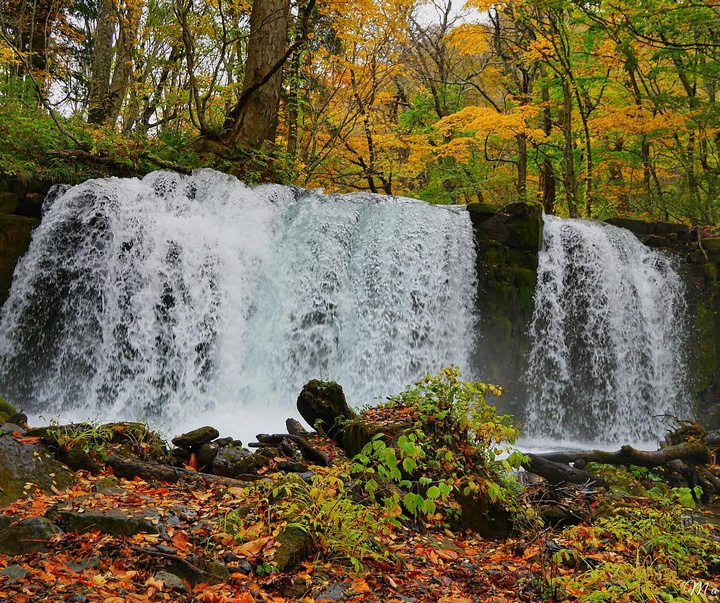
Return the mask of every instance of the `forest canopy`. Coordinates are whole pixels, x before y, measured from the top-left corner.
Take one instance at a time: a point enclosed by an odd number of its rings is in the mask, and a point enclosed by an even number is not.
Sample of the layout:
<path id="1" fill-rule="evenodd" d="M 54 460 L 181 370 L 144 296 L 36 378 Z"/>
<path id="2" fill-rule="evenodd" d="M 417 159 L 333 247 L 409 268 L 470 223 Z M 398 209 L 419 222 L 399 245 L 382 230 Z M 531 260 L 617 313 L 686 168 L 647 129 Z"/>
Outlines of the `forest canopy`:
<path id="1" fill-rule="evenodd" d="M 77 182 L 91 176 L 140 174 L 159 167 L 186 171 L 204 165 L 233 173 L 249 182 L 269 180 L 340 191 L 360 190 L 417 197 L 436 203 L 540 201 L 548 213 L 599 218 L 628 214 L 716 228 L 720 223 L 720 6 L 713 0 L 510 0 L 506 2 L 471 0 L 463 7 L 446 0 L 357 0 L 33 0 L 0 0 L 0 180 L 19 181 Z"/>

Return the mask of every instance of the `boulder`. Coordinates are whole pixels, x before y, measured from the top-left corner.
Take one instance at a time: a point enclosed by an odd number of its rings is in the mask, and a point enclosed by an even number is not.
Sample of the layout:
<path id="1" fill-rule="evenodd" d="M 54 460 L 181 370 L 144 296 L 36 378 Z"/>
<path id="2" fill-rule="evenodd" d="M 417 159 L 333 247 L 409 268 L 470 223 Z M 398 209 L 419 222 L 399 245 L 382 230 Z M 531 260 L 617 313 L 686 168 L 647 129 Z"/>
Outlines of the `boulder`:
<path id="1" fill-rule="evenodd" d="M 193 587 L 199 584 L 216 584 L 224 582 L 228 582 L 231 578 L 230 572 L 226 566 L 216 562 L 203 559 L 195 559 L 191 558 L 185 560 L 185 563 L 175 559 L 171 560 L 164 570 L 187 582 Z"/>
<path id="2" fill-rule="evenodd" d="M 0 413 L 7 415 L 5 419 L 7 421 L 9 417 L 17 413 L 16 408 L 11 404 L 1 397 L 0 398 Z"/>
<path id="3" fill-rule="evenodd" d="M 278 571 L 283 572 L 290 568 L 307 557 L 311 551 L 312 545 L 312 537 L 307 531 L 298 526 L 288 525 L 280 531 L 276 538 L 277 543 L 280 545 L 273 559 L 273 562 Z"/>
<path id="4" fill-rule="evenodd" d="M 472 530 L 485 539 L 500 540 L 510 537 L 514 529 L 513 517 L 511 513 L 499 505 L 491 502 L 486 495 L 478 494 L 470 494 L 466 495 L 456 494 L 456 500 L 460 504 L 462 513 L 460 519 L 463 528 Z"/>
<path id="5" fill-rule="evenodd" d="M 159 571 L 154 576 L 154 580 L 161 580 L 167 590 L 176 591 L 184 593 L 187 593 L 189 590 L 186 585 L 180 577 L 172 573 L 165 571 Z"/>
<path id="6" fill-rule="evenodd" d="M 266 466 L 270 461 L 262 455 L 251 453 L 245 450 L 232 447 L 224 447 L 219 450 L 212 463 L 213 474 L 225 477 L 235 478 L 240 475 L 245 474 L 251 474 L 255 472 L 260 468 Z"/>
<path id="7" fill-rule="evenodd" d="M 210 426 L 205 426 L 172 438 L 172 443 L 179 448 L 184 448 L 193 449 L 198 447 L 217 438 L 219 434 L 218 430 Z"/>
<path id="8" fill-rule="evenodd" d="M 12 556 L 34 551 L 45 552 L 49 551 L 47 544 L 53 537 L 64 533 L 60 528 L 44 517 L 31 517 L 20 521 L 0 532 L 0 553 Z"/>
<path id="9" fill-rule="evenodd" d="M 218 444 L 214 442 L 206 442 L 199 446 L 197 453 L 197 461 L 199 466 L 202 467 L 210 468 L 220 448 Z"/>
<path id="10" fill-rule="evenodd" d="M 311 380 L 303 388 L 298 398 L 297 405 L 298 410 L 307 423 L 334 439 L 338 444 L 342 445 L 343 440 L 344 424 L 348 421 L 354 419 L 357 415 L 348 405 L 341 386 L 334 382 Z"/>
<path id="11" fill-rule="evenodd" d="M 0 485 L 0 507 L 4 507 L 18 499 L 35 488 L 51 493 L 53 488 L 63 490 L 76 482 L 75 475 L 64 465 L 57 461 L 42 445 L 23 444 L 10 435 L 0 435 Z"/>
<path id="12" fill-rule="evenodd" d="M 82 497 L 54 506 L 46 513 L 46 517 L 62 527 L 69 532 L 82 532 L 92 529 L 96 529 L 103 533 L 130 536 L 140 533 L 160 534 L 164 527 L 160 522 L 160 513 L 157 509 L 150 507 L 140 507 L 131 510 L 121 511 L 117 509 L 119 505 L 114 499 L 121 499 L 130 494 L 121 488 L 109 487 L 93 495 Z M 106 506 L 92 506 L 85 504 L 92 499 L 94 505 L 102 498 L 109 498 Z"/>

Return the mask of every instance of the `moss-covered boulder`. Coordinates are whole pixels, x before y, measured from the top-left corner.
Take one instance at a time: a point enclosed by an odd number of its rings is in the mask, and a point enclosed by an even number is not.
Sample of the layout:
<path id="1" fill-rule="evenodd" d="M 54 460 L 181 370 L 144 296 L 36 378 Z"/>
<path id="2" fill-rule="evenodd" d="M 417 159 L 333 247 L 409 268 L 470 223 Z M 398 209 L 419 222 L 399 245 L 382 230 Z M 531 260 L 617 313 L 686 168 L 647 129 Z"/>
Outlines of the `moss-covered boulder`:
<path id="1" fill-rule="evenodd" d="M 63 490 L 76 482 L 75 476 L 69 469 L 54 458 L 45 447 L 39 445 L 23 444 L 8 434 L 0 436 L 0 507 L 6 506 L 35 489 L 50 493 L 53 488 Z"/>
<path id="2" fill-rule="evenodd" d="M 32 517 L 19 521 L 0 532 L 0 553 L 13 556 L 35 551 L 45 552 L 49 550 L 48 543 L 55 537 L 64 533 L 61 529 L 45 517 Z"/>
<path id="3" fill-rule="evenodd" d="M 486 495 L 478 494 L 455 494 L 456 500 L 460 504 L 462 513 L 460 520 L 463 528 L 472 530 L 485 539 L 501 540 L 510 537 L 514 529 L 513 517 L 511 513 L 501 506 L 491 502 Z"/>
<path id="4" fill-rule="evenodd" d="M 0 415 L 5 415 L 5 421 L 9 420 L 9 417 L 17 413 L 17 411 L 15 407 L 7 401 L 0 396 Z"/>
<path id="5" fill-rule="evenodd" d="M 279 547 L 273 559 L 273 563 L 279 572 L 283 572 L 305 559 L 311 551 L 312 547 L 312 537 L 308 532 L 300 527 L 290 525 L 283 528 L 276 538 Z"/>
<path id="6" fill-rule="evenodd" d="M 219 449 L 212 462 L 212 471 L 214 474 L 226 477 L 235 478 L 242 475 L 253 474 L 259 469 L 269 464 L 270 460 L 262 454 L 256 453 L 251 453 L 245 450 L 229 446 Z"/>
<path id="7" fill-rule="evenodd" d="M 203 558 L 199 559 L 189 558 L 182 560 L 172 559 L 165 569 L 168 572 L 187 582 L 193 587 L 199 584 L 209 584 L 211 585 L 229 581 L 232 577 L 227 567 L 219 563 Z"/>
<path id="8" fill-rule="evenodd" d="M 297 400 L 297 406 L 298 410 L 307 423 L 333 438 L 339 445 L 343 444 L 344 425 L 348 421 L 354 419 L 357 415 L 348 405 L 341 386 L 334 382 L 318 380 L 311 380 L 303 388 Z"/>
<path id="9" fill-rule="evenodd" d="M 172 438 L 172 443 L 176 446 L 180 448 L 194 449 L 219 437 L 219 431 L 215 428 L 211 426 L 205 426 Z"/>
<path id="10" fill-rule="evenodd" d="M 164 526 L 160 522 L 161 513 L 155 508 L 148 506 L 129 509 L 121 502 L 129 495 L 126 490 L 116 487 L 108 487 L 92 495 L 77 498 L 65 503 L 60 503 L 52 507 L 46 514 L 46 518 L 70 532 L 82 532 L 92 529 L 96 529 L 103 533 L 131 536 L 140 533 L 147 533 L 156 534 L 161 533 Z M 120 511 L 118 507 L 125 507 L 125 511 Z"/>

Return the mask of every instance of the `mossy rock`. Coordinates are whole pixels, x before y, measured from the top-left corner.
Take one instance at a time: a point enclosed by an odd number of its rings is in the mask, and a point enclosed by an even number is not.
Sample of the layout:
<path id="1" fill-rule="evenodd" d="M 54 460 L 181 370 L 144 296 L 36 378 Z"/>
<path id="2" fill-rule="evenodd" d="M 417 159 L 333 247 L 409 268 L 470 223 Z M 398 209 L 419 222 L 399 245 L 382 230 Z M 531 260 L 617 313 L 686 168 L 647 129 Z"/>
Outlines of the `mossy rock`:
<path id="1" fill-rule="evenodd" d="M 477 533 L 483 538 L 495 540 L 502 540 L 510 537 L 514 530 L 513 517 L 511 513 L 499 505 L 490 502 L 485 494 L 466 495 L 456 494 L 456 500 L 460 505 L 462 513 L 460 519 L 463 528 L 472 530 Z"/>
<path id="2" fill-rule="evenodd" d="M 507 240 L 507 245 L 512 248 L 520 250 L 531 251 L 536 253 L 540 251 L 542 243 L 542 239 L 543 223 L 541 215 L 530 214 L 514 216 L 509 220 L 508 225 L 511 233 Z"/>
<path id="3" fill-rule="evenodd" d="M 288 525 L 276 536 L 276 542 L 280 545 L 273 559 L 273 563 L 279 572 L 283 572 L 305 559 L 310 553 L 312 549 L 312 537 L 307 531 L 297 526 Z"/>
<path id="4" fill-rule="evenodd" d="M 654 224 L 647 221 L 624 218 L 609 218 L 606 222 L 617 227 L 624 228 L 636 234 L 650 235 L 655 232 Z"/>
<path id="5" fill-rule="evenodd" d="M 718 360 L 718 352 L 715 334 L 716 329 L 714 312 L 700 304 L 697 309 L 695 325 L 697 332 L 697 339 L 695 343 L 695 349 L 693 367 L 694 385 L 697 392 L 704 392 L 710 387 L 716 375 Z"/>
<path id="6" fill-rule="evenodd" d="M 709 253 L 716 253 L 720 254 L 720 238 L 702 238 L 702 245 L 703 249 Z"/>
<path id="7" fill-rule="evenodd" d="M 342 447 L 349 459 L 358 454 L 364 447 L 369 442 L 380 432 L 380 428 L 360 418 L 348 422 L 345 426 Z"/>
<path id="8" fill-rule="evenodd" d="M 192 565 L 176 560 L 172 559 L 164 570 L 186 581 L 193 587 L 204 583 L 212 585 L 227 582 L 231 579 L 231 574 L 227 567 L 219 563 L 204 559 L 196 560 L 191 558 L 186 560 Z"/>
<path id="9" fill-rule="evenodd" d="M 17 196 L 15 193 L 11 192 L 0 191 L 0 213 L 5 214 L 13 214 L 17 208 L 18 202 Z"/>
<path id="10" fill-rule="evenodd" d="M 192 449 L 196 448 L 219 437 L 219 431 L 215 428 L 211 426 L 205 426 L 175 437 L 172 442 L 176 447 Z"/>
<path id="11" fill-rule="evenodd" d="M 356 418 L 357 414 L 348 406 L 342 387 L 335 382 L 318 380 L 311 380 L 303 388 L 297 400 L 297 408 L 304 420 L 310 425 L 320 430 L 335 440 L 341 446 L 343 442 L 343 427 L 346 422 Z"/>
<path id="12" fill-rule="evenodd" d="M 263 455 L 258 453 L 251 453 L 245 450 L 232 447 L 222 447 L 217 453 L 213 459 L 212 464 L 212 472 L 217 475 L 233 478 L 243 475 L 253 474 L 259 469 L 266 466 L 270 463 L 269 459 Z"/>
<path id="13" fill-rule="evenodd" d="M 24 519 L 0 532 L 0 553 L 12 556 L 35 551 L 44 552 L 49 552 L 48 544 L 55 536 L 63 534 L 63 531 L 49 520 L 43 517 L 32 517 Z"/>
<path id="14" fill-rule="evenodd" d="M 102 509 L 82 508 L 78 506 L 78 511 L 74 507 L 69 509 L 58 505 L 49 510 L 46 516 L 69 532 L 83 532 L 94 529 L 106 534 L 131 536 L 141 533 L 157 534 L 161 533 L 160 516 L 157 510 L 146 507 L 136 512 L 131 511 L 123 512 L 113 508 Z M 103 494 L 116 490 L 121 492 L 121 488 L 107 488 L 102 490 Z M 74 505 L 80 505 L 85 498 L 73 500 Z"/>
<path id="15" fill-rule="evenodd" d="M 516 268 L 514 272 L 514 281 L 519 293 L 519 300 L 523 308 L 528 309 L 533 308 L 533 300 L 537 279 L 537 272 L 533 270 L 529 270 L 520 268 Z"/>
<path id="16" fill-rule="evenodd" d="M 0 440 L 0 507 L 4 507 L 37 488 L 42 491 L 51 493 L 53 488 L 63 490 L 76 482 L 75 475 L 64 465 L 51 456 L 45 447 L 31 444 L 23 444 L 10 435 L 1 435 Z M 25 488 L 28 483 L 31 487 Z"/>
<path id="17" fill-rule="evenodd" d="M 494 240 L 488 240 L 477 243 L 478 260 L 490 265 L 505 264 L 508 260 L 508 248 L 504 245 Z"/>
<path id="18" fill-rule="evenodd" d="M 475 203 L 468 203 L 466 206 L 467 211 L 473 214 L 493 214 L 497 213 L 502 210 L 502 206 L 488 203 L 481 203 L 477 202 Z"/>
<path id="19" fill-rule="evenodd" d="M 1 397 L 0 398 L 0 414 L 5 415 L 4 420 L 6 421 L 11 416 L 17 413 L 16 408 L 10 403 Z"/>

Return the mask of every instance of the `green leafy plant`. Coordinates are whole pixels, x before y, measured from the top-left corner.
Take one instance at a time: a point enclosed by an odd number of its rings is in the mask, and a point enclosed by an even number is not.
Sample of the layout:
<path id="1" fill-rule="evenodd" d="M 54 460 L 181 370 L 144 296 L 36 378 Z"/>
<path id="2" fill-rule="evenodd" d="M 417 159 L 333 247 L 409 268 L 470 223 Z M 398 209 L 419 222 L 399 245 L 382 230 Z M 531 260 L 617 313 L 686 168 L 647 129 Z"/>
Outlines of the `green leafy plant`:
<path id="1" fill-rule="evenodd" d="M 510 473 L 522 463 L 523 455 L 509 448 L 518 434 L 509 415 L 498 415 L 494 407 L 486 403 L 485 394 L 502 395 L 499 387 L 475 381 L 461 381 L 459 369 L 452 366 L 443 369 L 435 376 L 428 375 L 388 402 L 389 407 L 409 409 L 414 421 L 411 428 L 392 440 L 382 433 L 375 436 L 354 459 L 354 473 L 364 475 L 364 488 L 370 496 L 375 496 L 384 483 L 391 482 L 405 491 L 400 502 L 398 493 L 385 498 L 388 503 L 402 506 L 412 515 L 430 515 L 439 511 L 446 516 L 457 516 L 460 512 L 458 497 L 476 496 L 485 497 L 492 503 L 514 510 L 517 485 Z"/>
<path id="2" fill-rule="evenodd" d="M 226 519 L 223 529 L 241 542 L 246 539 L 246 530 L 251 529 L 260 521 L 264 524 L 264 532 L 277 535 L 287 528 L 298 528 L 309 536 L 310 547 L 320 558 L 350 563 L 356 571 L 360 571 L 364 558 L 380 559 L 385 555 L 375 537 L 388 532 L 388 527 L 383 520 L 383 511 L 376 505 L 364 505 L 347 486 L 352 483 L 341 465 L 313 477 L 310 484 L 294 476 L 289 476 L 276 483 L 252 486 L 261 490 L 264 502 L 257 509 L 247 513 L 230 513 Z"/>

